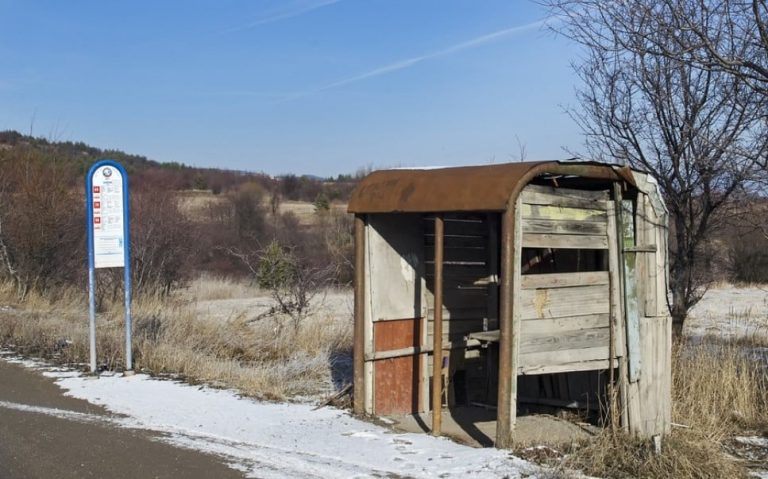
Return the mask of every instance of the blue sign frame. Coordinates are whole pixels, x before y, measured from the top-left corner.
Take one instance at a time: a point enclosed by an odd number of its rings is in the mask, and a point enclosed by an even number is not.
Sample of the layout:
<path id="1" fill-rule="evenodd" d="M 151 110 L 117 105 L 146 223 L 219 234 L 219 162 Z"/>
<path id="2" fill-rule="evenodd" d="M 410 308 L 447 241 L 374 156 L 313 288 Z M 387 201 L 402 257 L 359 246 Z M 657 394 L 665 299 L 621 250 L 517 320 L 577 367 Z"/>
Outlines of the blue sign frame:
<path id="1" fill-rule="evenodd" d="M 131 263 L 129 182 L 126 170 L 116 161 L 109 159 L 103 159 L 94 163 L 89 169 L 86 176 L 86 190 L 88 270 L 89 304 L 90 367 L 91 372 L 96 372 L 96 339 L 95 320 L 96 316 L 95 297 L 95 268 L 94 233 L 93 176 L 97 169 L 104 166 L 110 166 L 119 171 L 122 177 L 124 254 L 125 330 L 126 340 L 125 347 L 126 371 L 132 371 L 131 314 L 132 288 Z"/>

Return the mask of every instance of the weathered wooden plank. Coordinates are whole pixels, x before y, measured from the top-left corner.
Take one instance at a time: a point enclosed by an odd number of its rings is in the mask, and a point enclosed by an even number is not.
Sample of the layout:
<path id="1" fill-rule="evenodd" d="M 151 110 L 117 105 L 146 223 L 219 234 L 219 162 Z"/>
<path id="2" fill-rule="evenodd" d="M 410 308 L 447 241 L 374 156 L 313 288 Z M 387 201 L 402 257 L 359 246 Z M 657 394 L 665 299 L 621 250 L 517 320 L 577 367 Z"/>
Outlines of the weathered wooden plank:
<path id="1" fill-rule="evenodd" d="M 606 235 L 606 221 L 566 220 L 540 219 L 529 218 L 523 220 L 523 233 L 530 233 L 568 234 L 583 235 Z"/>
<path id="2" fill-rule="evenodd" d="M 575 208 L 589 210 L 604 210 L 607 206 L 607 201 L 603 200 L 593 200 L 570 197 L 565 197 L 536 193 L 528 193 L 524 192 L 523 197 L 524 203 L 530 205 L 536 205 L 543 206 L 550 205 L 562 207 Z"/>
<path id="3" fill-rule="evenodd" d="M 553 334 L 546 333 L 542 334 L 521 333 L 520 344 L 520 352 L 521 354 L 591 348 L 604 346 L 609 344 L 610 334 L 608 327 L 564 331 Z"/>
<path id="4" fill-rule="evenodd" d="M 522 201 L 519 196 L 515 203 L 515 209 L 512 245 L 512 271 L 506 274 L 511 274 L 512 278 L 511 285 L 511 305 L 512 326 L 511 337 L 509 370 L 503 372 L 511 377 L 509 404 L 510 408 L 510 431 L 514 430 L 517 418 L 517 398 L 518 392 L 517 375 L 520 363 L 520 339 L 521 324 L 523 316 L 522 312 L 523 308 L 519 301 L 515 300 L 521 296 L 523 232 L 521 226 L 524 213 Z"/>
<path id="5" fill-rule="evenodd" d="M 519 355 L 519 367 L 526 368 L 542 368 L 548 366 L 562 365 L 570 363 L 576 363 L 585 361 L 608 360 L 609 349 L 606 344 L 605 346 L 601 346 L 579 349 L 533 352 L 524 353 Z"/>
<path id="6" fill-rule="evenodd" d="M 553 288 L 594 285 L 605 285 L 609 284 L 609 273 L 606 271 L 597 271 L 593 272 L 562 273 L 522 275 L 522 289 Z"/>
<path id="7" fill-rule="evenodd" d="M 560 234 L 544 234 L 524 233 L 522 239 L 524 248 L 554 248 L 577 249 L 608 249 L 608 244 L 607 236 L 602 235 L 582 235 Z"/>
<path id="8" fill-rule="evenodd" d="M 638 292 L 636 269 L 637 265 L 637 253 L 623 253 L 624 275 L 623 279 L 625 299 L 624 303 L 626 323 L 626 334 L 628 353 L 629 381 L 633 382 L 639 379 L 641 372 L 640 329 L 639 321 Z M 636 237 L 634 217 L 634 206 L 632 200 L 623 200 L 620 205 L 623 246 L 628 247 L 636 246 Z"/>
<path id="9" fill-rule="evenodd" d="M 609 192 L 606 190 L 588 190 L 569 188 L 561 188 L 543 185 L 528 184 L 523 191 L 523 202 L 525 202 L 525 194 L 537 194 L 546 195 L 555 199 L 566 198 L 582 199 L 594 201 L 605 201 L 609 199 Z M 550 202 L 543 204 L 552 204 Z"/>
<path id="10" fill-rule="evenodd" d="M 583 361 L 570 363 L 552 365 L 530 366 L 525 366 L 520 369 L 520 374 L 525 375 L 531 375 L 552 374 L 568 372 L 599 370 L 609 369 L 610 361 L 606 359 L 602 360 Z M 617 361 L 614 360 L 614 367 L 617 367 Z"/>
<path id="11" fill-rule="evenodd" d="M 596 209 L 574 208 L 565 206 L 549 205 L 542 205 L 522 204 L 522 217 L 525 219 L 539 219 L 562 220 L 593 221 L 606 221 L 606 209 Z"/>
<path id="12" fill-rule="evenodd" d="M 522 321 L 521 330 L 521 335 L 554 334 L 561 334 L 566 332 L 593 329 L 594 328 L 607 328 L 609 325 L 609 314 L 591 314 L 553 319 L 530 319 Z"/>
<path id="13" fill-rule="evenodd" d="M 520 296 L 520 305 L 522 319 L 555 318 L 591 314 L 604 314 L 610 312 L 609 294 L 607 285 L 600 285 L 596 286 L 585 286 L 529 290 L 522 290 Z"/>

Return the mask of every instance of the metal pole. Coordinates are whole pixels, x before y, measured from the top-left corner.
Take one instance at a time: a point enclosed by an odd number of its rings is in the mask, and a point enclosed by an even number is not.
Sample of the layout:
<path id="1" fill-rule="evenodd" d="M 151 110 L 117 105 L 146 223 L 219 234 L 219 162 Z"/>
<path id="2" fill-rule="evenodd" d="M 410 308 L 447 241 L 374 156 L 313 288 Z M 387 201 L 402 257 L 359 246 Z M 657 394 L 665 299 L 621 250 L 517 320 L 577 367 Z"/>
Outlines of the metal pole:
<path id="1" fill-rule="evenodd" d="M 366 393 L 365 386 L 364 362 L 365 306 L 364 302 L 365 274 L 365 220 L 363 216 L 358 214 L 355 218 L 354 242 L 355 246 L 354 296 L 354 333 L 353 356 L 353 409 L 355 414 L 362 415 L 365 411 L 365 399 Z"/>
<path id="2" fill-rule="evenodd" d="M 93 197 L 92 178 L 95 168 L 91 167 L 86 176 L 86 210 L 87 208 L 86 220 L 88 259 L 88 283 L 89 305 L 89 346 L 90 372 L 95 373 L 97 368 L 96 359 L 96 323 L 95 286 L 95 273 L 93 247 Z"/>
<path id="3" fill-rule="evenodd" d="M 442 412 L 442 364 L 443 360 L 442 351 L 442 340 L 443 330 L 442 326 L 443 314 L 443 267 L 444 245 L 444 221 L 442 213 L 435 216 L 435 249 L 434 266 L 435 270 L 434 283 L 434 313 L 433 336 L 433 367 L 432 390 L 432 435 L 439 436 L 441 432 Z"/>
<path id="4" fill-rule="evenodd" d="M 96 359 L 96 317 L 95 294 L 95 272 L 92 264 L 90 265 L 88 274 L 89 278 L 89 331 L 90 361 L 90 372 L 95 373 L 97 368 Z"/>
<path id="5" fill-rule="evenodd" d="M 123 208 L 124 216 L 123 220 L 124 236 L 124 294 L 125 322 L 125 350 L 126 372 L 133 371 L 132 352 L 132 318 L 131 314 L 132 278 L 131 271 L 130 212 L 128 175 L 122 167 L 120 168 L 123 179 Z"/>

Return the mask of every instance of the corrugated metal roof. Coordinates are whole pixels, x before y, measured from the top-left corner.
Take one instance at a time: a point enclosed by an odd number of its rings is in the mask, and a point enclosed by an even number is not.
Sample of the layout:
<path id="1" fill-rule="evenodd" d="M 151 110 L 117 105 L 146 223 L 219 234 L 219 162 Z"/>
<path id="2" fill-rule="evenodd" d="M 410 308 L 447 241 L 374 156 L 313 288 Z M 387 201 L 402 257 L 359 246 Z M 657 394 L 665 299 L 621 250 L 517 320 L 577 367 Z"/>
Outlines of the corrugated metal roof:
<path id="1" fill-rule="evenodd" d="M 353 192 L 348 208 L 349 213 L 432 212 L 469 211 L 504 211 L 515 187 L 521 181 L 527 183 L 536 176 L 547 174 L 565 175 L 612 180 L 625 180 L 634 185 L 630 168 L 591 162 L 572 162 L 544 161 L 430 169 L 405 169 L 376 171 L 364 178 Z"/>

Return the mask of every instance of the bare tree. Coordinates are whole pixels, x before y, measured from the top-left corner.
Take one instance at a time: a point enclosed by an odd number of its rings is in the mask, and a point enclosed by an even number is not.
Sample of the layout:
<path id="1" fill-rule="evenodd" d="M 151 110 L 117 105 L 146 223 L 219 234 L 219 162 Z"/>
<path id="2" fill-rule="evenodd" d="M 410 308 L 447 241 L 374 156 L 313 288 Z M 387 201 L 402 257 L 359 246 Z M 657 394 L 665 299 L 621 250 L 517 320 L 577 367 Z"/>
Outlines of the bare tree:
<path id="1" fill-rule="evenodd" d="M 668 0 L 602 2 L 598 0 L 549 0 L 545 2 L 563 22 L 557 30 L 585 47 L 585 60 L 573 66 L 583 83 L 577 94 L 581 108 L 569 110 L 585 134 L 588 153 L 594 158 L 612 162 L 621 161 L 648 172 L 658 181 L 672 216 L 670 280 L 672 296 L 670 307 L 676 331 L 681 331 L 689 309 L 701 299 L 709 279 L 703 255 L 713 232 L 725 223 L 733 194 L 753 187 L 761 172 L 760 163 L 768 151 L 765 116 L 759 92 L 748 79 L 661 53 L 659 46 L 671 49 L 682 43 L 696 41 L 697 34 L 689 28 L 675 27 L 677 9 L 692 10 L 699 0 Z M 711 37 L 726 43 L 728 24 L 716 23 L 704 26 Z"/>
<path id="2" fill-rule="evenodd" d="M 709 69 L 724 72 L 738 77 L 768 100 L 768 0 L 700 0 L 683 2 L 672 0 L 664 0 L 660 5 L 668 15 L 658 15 L 656 28 L 668 31 L 672 42 L 664 43 L 656 42 L 654 36 L 643 35 L 652 52 L 689 63 L 702 69 Z M 654 13 L 653 3 L 645 7 L 647 17 Z M 674 34 L 678 31 L 690 32 L 684 35 Z"/>

